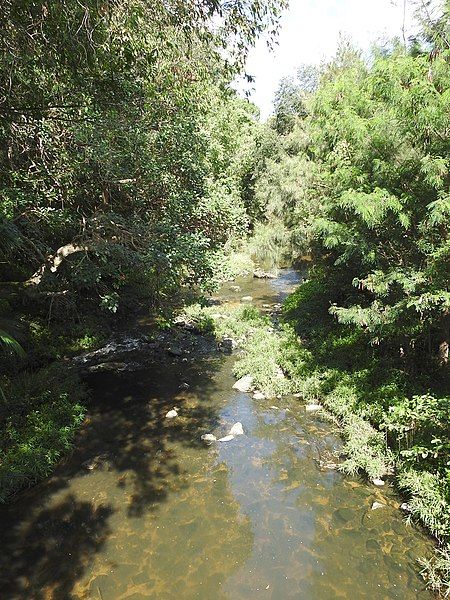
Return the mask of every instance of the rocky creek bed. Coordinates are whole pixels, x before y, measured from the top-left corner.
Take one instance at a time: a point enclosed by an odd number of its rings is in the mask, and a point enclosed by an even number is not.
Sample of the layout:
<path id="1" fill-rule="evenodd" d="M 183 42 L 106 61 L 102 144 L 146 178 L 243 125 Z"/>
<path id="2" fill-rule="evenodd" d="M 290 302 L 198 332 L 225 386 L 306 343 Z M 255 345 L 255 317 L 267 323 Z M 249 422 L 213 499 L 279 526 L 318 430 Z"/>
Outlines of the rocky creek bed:
<path id="1" fill-rule="evenodd" d="M 85 373 L 94 394 L 90 413 L 71 456 L 59 467 L 53 477 L 18 497 L 16 504 L 0 509 L 0 532 L 3 545 L 0 560 L 0 597 L 7 599 L 57 599 L 144 600 L 253 598 L 323 600 L 338 598 L 398 599 L 406 600 L 431 598 L 419 574 L 418 558 L 432 553 L 432 543 L 422 532 L 406 522 L 398 498 L 388 484 L 380 488 L 359 478 L 344 477 L 337 468 L 343 443 L 331 424 L 322 420 L 318 410 L 308 409 L 294 396 L 271 399 L 234 388 L 232 343 L 204 336 L 183 321 L 172 332 L 150 334 L 143 323 L 141 332 L 115 338 L 104 348 L 74 360 L 74 367 Z M 275 278 L 247 277 L 226 285 L 214 299 L 217 304 L 249 302 L 274 315 L 285 295 L 298 283 L 299 275 L 288 269 Z"/>

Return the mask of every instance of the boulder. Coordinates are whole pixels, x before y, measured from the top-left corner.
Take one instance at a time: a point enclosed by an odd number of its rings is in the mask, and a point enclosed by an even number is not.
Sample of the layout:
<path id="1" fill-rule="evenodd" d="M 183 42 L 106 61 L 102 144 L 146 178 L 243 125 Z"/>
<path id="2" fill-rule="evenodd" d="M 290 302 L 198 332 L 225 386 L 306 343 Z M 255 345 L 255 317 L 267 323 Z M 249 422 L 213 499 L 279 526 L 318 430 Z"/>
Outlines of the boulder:
<path id="1" fill-rule="evenodd" d="M 253 382 L 253 377 L 249 375 L 246 375 L 241 378 L 233 385 L 233 389 L 246 393 L 250 391 L 251 391 Z"/>
<path id="2" fill-rule="evenodd" d="M 218 440 L 217 439 L 213 434 L 207 433 L 208 434 L 203 434 L 201 437 L 202 441 L 209 445 Z"/>
<path id="3" fill-rule="evenodd" d="M 316 412 L 322 409 L 322 406 L 319 404 L 309 404 L 305 406 L 306 412 Z"/>
<path id="4" fill-rule="evenodd" d="M 238 422 L 233 425 L 228 433 L 228 435 L 234 436 L 239 435 L 243 435 L 244 433 L 243 427 L 241 423 L 239 422 Z"/>
<path id="5" fill-rule="evenodd" d="M 231 338 L 227 337 L 225 337 L 219 342 L 218 346 L 219 350 L 224 353 L 229 354 L 230 354 L 237 345 L 235 341 Z"/>
<path id="6" fill-rule="evenodd" d="M 181 348 L 173 347 L 174 348 L 170 347 L 167 350 L 167 351 L 171 356 L 178 357 L 183 355 L 183 352 Z"/>
<path id="7" fill-rule="evenodd" d="M 177 409 L 174 406 L 174 408 L 167 412 L 165 416 L 166 418 L 171 419 L 176 418 L 178 415 Z"/>
<path id="8" fill-rule="evenodd" d="M 277 366 L 276 375 L 276 377 L 280 379 L 284 379 L 285 377 L 285 375 L 283 371 L 280 366 Z"/>
<path id="9" fill-rule="evenodd" d="M 117 372 L 124 371 L 128 370 L 128 364 L 121 362 L 110 361 L 108 362 L 104 362 L 94 365 L 92 365 L 87 368 L 88 372 L 92 373 L 101 372 Z"/>

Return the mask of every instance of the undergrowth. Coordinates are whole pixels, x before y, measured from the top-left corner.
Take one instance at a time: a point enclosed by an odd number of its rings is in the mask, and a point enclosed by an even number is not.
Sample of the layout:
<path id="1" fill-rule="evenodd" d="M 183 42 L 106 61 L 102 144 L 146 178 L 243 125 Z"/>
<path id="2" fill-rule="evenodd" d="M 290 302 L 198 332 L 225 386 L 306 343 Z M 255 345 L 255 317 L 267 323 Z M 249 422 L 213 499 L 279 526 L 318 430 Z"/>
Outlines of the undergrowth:
<path id="1" fill-rule="evenodd" d="M 70 373 L 59 364 L 32 372 L 24 372 L 12 378 L 3 378 L 1 382 L 2 392 L 0 435 L 0 502 L 5 502 L 16 492 L 49 475 L 59 459 L 71 446 L 75 434 L 84 417 L 85 411 L 82 403 L 86 396 L 86 390 L 76 375 Z"/>

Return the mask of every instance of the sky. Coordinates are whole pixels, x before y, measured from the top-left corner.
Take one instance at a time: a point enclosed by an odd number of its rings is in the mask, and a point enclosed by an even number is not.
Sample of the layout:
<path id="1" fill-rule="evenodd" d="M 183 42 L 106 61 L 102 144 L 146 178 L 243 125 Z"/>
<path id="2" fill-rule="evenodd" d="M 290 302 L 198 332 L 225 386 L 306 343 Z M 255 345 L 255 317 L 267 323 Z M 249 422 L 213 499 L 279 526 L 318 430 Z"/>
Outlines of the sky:
<path id="1" fill-rule="evenodd" d="M 374 41 L 396 36 L 402 39 L 404 0 L 290 0 L 290 7 L 282 18 L 278 41 L 274 51 L 270 52 L 265 41 L 261 39 L 250 53 L 246 68 L 247 73 L 255 77 L 254 90 L 249 98 L 260 108 L 262 121 L 266 119 L 272 111 L 272 101 L 280 79 L 285 76 L 294 75 L 297 67 L 302 64 L 319 64 L 322 60 L 332 58 L 336 51 L 340 33 L 349 36 L 357 47 L 366 52 Z M 405 24 L 406 36 L 413 31 L 412 9 L 406 1 L 406 15 Z"/>

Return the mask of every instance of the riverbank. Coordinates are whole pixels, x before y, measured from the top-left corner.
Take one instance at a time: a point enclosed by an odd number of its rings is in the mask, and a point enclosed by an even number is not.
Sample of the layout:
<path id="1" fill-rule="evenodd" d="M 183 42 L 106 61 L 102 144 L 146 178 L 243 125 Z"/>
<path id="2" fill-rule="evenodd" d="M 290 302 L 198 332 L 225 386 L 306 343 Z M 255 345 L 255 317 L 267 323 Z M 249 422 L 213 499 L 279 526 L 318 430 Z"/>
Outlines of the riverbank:
<path id="1" fill-rule="evenodd" d="M 6 299 L 0 300 L 0 318 L 14 324 L 13 332 L 25 350 L 24 357 L 9 353 L 3 355 L 0 370 L 0 453 L 0 503 L 11 501 L 15 494 L 50 475 L 59 461 L 67 455 L 89 409 L 91 398 L 89 389 L 84 382 L 88 368 L 111 371 L 124 369 L 143 368 L 139 363 L 133 366 L 132 355 L 134 349 L 148 360 L 169 360 L 180 348 L 201 354 L 211 349 L 211 343 L 197 344 L 202 339 L 183 331 L 182 327 L 174 325 L 174 317 L 184 305 L 217 288 L 223 282 L 253 271 L 255 266 L 245 247 L 240 248 L 217 253 L 214 274 L 205 290 L 179 289 L 178 294 L 148 307 L 149 299 L 140 295 L 138 289 L 129 289 L 117 311 L 103 310 L 94 302 L 85 299 L 76 306 L 63 307 L 36 301 L 31 301 L 27 296 L 15 298 L 14 308 Z M 106 348 L 106 359 L 102 361 L 102 348 Z M 86 356 L 86 366 L 78 357 Z M 126 355 L 126 364 L 120 362 Z"/>
<path id="2" fill-rule="evenodd" d="M 130 597 L 181 598 L 251 598 L 259 592 L 275 598 L 297 598 L 300 590 L 306 599 L 356 595 L 381 600 L 389 595 L 404 600 L 430 599 L 418 574 L 416 559 L 431 552 L 431 544 L 419 529 L 405 523 L 399 508 L 400 501 L 389 485 L 379 488 L 358 477 L 344 476 L 336 467 L 342 462 L 343 444 L 334 426 L 315 412 L 308 412 L 301 401 L 291 394 L 265 399 L 233 388 L 240 372 L 245 330 L 258 334 L 263 323 L 265 345 L 269 335 L 276 334 L 281 302 L 298 284 L 298 274 L 282 271 L 278 279 L 242 278 L 226 285 L 211 298 L 207 319 L 192 325 L 181 319 L 177 331 L 187 340 L 212 343 L 211 351 L 199 355 L 185 344 L 162 351 L 158 363 L 147 347 L 142 356 L 136 348 L 120 358 L 123 364 L 142 363 L 138 370 L 93 369 L 87 377 L 94 399 L 70 457 L 59 465 L 52 477 L 17 498 L 15 503 L 0 509 L 0 532 L 5 547 L 0 563 L 0 592 L 6 597 L 33 598 L 35 589 L 51 598 L 63 597 L 77 599 L 99 596 L 113 600 Z M 222 439 L 239 422 L 244 435 L 208 445 L 201 438 L 206 434 Z M 290 378 L 275 369 L 280 393 Z M 223 327 L 216 340 L 210 333 L 211 319 Z M 106 356 L 96 355 L 100 365 Z"/>
<path id="3" fill-rule="evenodd" d="M 269 398 L 285 394 L 295 394 L 301 403 L 311 406 L 311 410 L 319 409 L 337 422 L 345 441 L 345 460 L 338 466 L 342 471 L 352 475 L 362 471 L 372 481 L 381 486 L 392 484 L 405 497 L 404 510 L 407 517 L 422 523 L 438 541 L 436 561 L 422 560 L 422 572 L 432 589 L 444 595 L 449 589 L 450 557 L 448 548 L 450 516 L 449 511 L 448 484 L 445 479 L 445 458 L 448 454 L 448 398 L 445 394 L 445 383 L 440 389 L 438 380 L 424 379 L 403 371 L 389 361 L 368 350 L 364 335 L 355 328 L 339 325 L 329 316 L 327 299 L 322 288 L 314 281 L 302 284 L 287 300 L 283 308 L 276 307 L 277 328 L 266 316 L 251 306 L 235 308 L 222 315 L 210 308 L 191 310 L 192 320 L 200 322 L 214 321 L 214 328 L 218 336 L 228 336 L 242 354 L 233 368 L 237 377 L 250 376 L 256 389 Z"/>

